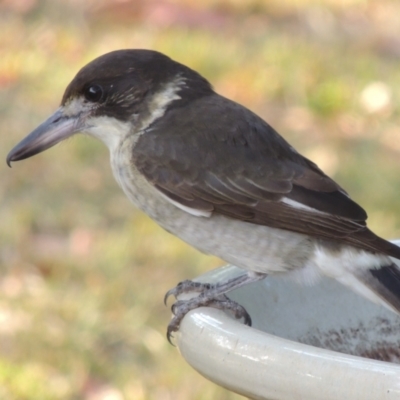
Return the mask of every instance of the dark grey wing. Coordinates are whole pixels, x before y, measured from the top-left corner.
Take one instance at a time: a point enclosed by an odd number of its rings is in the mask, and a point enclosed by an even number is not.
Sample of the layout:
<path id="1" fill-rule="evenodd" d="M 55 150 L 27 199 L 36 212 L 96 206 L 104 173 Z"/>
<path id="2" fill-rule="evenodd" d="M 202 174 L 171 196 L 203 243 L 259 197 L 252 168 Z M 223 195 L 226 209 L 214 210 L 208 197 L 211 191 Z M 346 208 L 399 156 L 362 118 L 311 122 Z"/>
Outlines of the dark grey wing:
<path id="1" fill-rule="evenodd" d="M 320 238 L 342 241 L 367 250 L 383 252 L 387 242 L 379 238 L 366 228 L 366 213 L 361 207 L 351 200 L 341 187 L 323 173 L 316 165 L 299 154 L 265 122 L 245 108 L 217 95 L 198 100 L 183 108 L 170 110 L 139 138 L 133 150 L 133 157 L 137 168 L 158 190 L 174 201 L 193 210 L 217 213 L 252 223 L 299 232 Z"/>

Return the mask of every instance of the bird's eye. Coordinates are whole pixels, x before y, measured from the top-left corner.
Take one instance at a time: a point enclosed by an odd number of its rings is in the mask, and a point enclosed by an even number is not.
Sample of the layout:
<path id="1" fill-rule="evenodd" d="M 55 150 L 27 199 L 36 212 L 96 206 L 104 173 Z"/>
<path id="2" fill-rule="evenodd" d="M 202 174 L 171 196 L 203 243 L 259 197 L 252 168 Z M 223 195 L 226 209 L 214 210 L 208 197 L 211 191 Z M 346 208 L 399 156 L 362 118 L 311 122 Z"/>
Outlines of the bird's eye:
<path id="1" fill-rule="evenodd" d="M 101 100 L 103 96 L 104 91 L 102 87 L 98 84 L 94 84 L 87 87 L 84 92 L 84 95 L 87 100 L 91 102 L 97 102 Z"/>

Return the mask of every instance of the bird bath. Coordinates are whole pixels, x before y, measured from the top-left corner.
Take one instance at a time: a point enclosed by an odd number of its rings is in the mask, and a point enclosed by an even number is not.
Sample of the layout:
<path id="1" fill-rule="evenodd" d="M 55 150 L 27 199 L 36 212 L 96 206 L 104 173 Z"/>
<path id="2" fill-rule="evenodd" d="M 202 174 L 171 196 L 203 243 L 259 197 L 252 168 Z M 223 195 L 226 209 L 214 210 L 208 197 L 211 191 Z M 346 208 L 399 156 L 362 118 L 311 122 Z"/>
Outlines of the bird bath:
<path id="1" fill-rule="evenodd" d="M 268 277 L 267 279 L 241 288 L 229 293 L 229 297 L 243 305 L 251 315 L 254 324 L 250 329 L 221 311 L 210 308 L 200 308 L 187 314 L 183 320 L 179 331 L 174 334 L 176 344 L 186 361 L 206 378 L 232 391 L 254 399 L 283 400 L 365 400 L 400 399 L 400 317 L 382 307 L 372 303 L 331 279 L 323 279 L 318 284 L 308 287 L 299 285 L 286 278 Z M 210 282 L 228 278 L 241 272 L 233 266 L 226 266 L 203 275 L 199 280 Z"/>

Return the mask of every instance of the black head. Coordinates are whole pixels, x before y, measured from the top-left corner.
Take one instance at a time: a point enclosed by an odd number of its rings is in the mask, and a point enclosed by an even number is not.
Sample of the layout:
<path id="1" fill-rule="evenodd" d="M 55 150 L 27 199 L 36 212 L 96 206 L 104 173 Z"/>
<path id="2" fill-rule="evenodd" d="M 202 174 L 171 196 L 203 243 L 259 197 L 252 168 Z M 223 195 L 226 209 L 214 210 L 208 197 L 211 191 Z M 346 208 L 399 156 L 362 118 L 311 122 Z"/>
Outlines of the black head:
<path id="1" fill-rule="evenodd" d="M 212 91 L 210 84 L 196 72 L 159 52 L 148 50 L 127 50 L 114 51 L 99 57 L 91 62 L 81 69 L 66 89 L 62 101 L 62 106 L 79 97 L 84 98 L 87 103 L 98 104 L 93 114 L 110 116 L 124 120 L 129 119 L 142 108 L 143 101 L 162 90 L 167 85 L 180 78 L 182 83 L 179 92 L 180 100 L 204 95 Z"/>
<path id="2" fill-rule="evenodd" d="M 84 132 L 101 139 L 111 148 L 129 131 L 139 131 L 164 114 L 168 108 L 181 106 L 193 99 L 213 93 L 211 85 L 196 72 L 185 66 L 156 51 L 127 49 L 110 52 L 94 60 L 81 69 L 65 90 L 60 107 L 53 115 L 30 134 L 10 152 L 7 158 L 8 163 L 26 158 L 45 150 L 64 139 L 78 132 Z"/>

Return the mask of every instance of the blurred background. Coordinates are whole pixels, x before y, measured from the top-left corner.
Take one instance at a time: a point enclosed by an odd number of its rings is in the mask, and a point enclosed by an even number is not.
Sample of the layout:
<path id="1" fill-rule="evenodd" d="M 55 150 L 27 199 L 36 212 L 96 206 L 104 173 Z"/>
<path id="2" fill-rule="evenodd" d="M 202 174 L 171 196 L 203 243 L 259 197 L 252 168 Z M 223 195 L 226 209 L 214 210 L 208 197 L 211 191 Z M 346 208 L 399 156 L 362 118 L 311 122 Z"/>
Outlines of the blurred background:
<path id="1" fill-rule="evenodd" d="M 6 153 L 20 140 L 58 107 L 65 87 L 84 64 L 103 53 L 122 48 L 147 48 L 161 51 L 198 71 L 211 81 L 218 92 L 243 104 L 266 119 L 301 152 L 316 162 L 367 209 L 371 229 L 387 238 L 400 238 L 400 2 L 385 0 L 270 0 L 91 0 L 0 0 L 0 332 L 0 398 L 4 400 L 74 399 L 78 400 L 211 399 L 233 400 L 242 398 L 212 384 L 191 369 L 164 337 L 171 311 L 163 305 L 164 293 L 183 279 L 192 278 L 224 263 L 220 260 L 200 254 L 162 230 L 129 203 L 112 178 L 105 146 L 88 137 L 77 136 L 34 158 L 14 164 L 11 170 L 5 164 Z"/>

